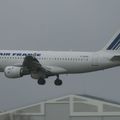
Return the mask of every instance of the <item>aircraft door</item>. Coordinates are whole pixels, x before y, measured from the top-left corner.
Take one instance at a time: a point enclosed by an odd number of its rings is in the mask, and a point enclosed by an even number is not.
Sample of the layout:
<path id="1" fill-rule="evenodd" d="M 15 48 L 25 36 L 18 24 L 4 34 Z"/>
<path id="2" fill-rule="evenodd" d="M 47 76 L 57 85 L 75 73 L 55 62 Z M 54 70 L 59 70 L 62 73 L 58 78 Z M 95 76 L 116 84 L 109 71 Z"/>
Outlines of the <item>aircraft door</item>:
<path id="1" fill-rule="evenodd" d="M 96 66 L 95 67 L 99 66 L 99 60 L 100 60 L 98 55 L 96 54 L 92 56 L 92 66 Z"/>

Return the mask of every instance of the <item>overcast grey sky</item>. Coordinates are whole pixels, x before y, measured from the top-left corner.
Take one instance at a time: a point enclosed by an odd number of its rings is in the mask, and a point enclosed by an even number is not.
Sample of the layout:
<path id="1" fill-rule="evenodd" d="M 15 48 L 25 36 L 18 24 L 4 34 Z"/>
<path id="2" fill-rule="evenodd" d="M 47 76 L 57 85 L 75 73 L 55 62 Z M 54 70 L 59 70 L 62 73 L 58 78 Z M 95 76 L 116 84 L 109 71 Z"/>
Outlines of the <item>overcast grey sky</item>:
<path id="1" fill-rule="evenodd" d="M 120 0 L 1 0 L 0 3 L 0 49 L 17 49 L 40 50 L 66 50 L 89 51 L 94 51 L 99 50 L 104 47 L 116 31 L 120 29 Z M 45 86 L 38 86 L 35 80 L 31 80 L 30 76 L 17 79 L 13 80 L 5 78 L 4 74 L 0 74 L 0 110 L 4 110 L 18 107 L 38 102 L 42 100 L 57 97 L 64 95 L 73 94 L 87 94 L 109 99 L 120 102 L 120 67 L 108 70 L 92 73 L 64 76 L 60 77 L 64 80 L 63 86 L 59 87 L 54 86 L 54 77 L 50 78 Z"/>

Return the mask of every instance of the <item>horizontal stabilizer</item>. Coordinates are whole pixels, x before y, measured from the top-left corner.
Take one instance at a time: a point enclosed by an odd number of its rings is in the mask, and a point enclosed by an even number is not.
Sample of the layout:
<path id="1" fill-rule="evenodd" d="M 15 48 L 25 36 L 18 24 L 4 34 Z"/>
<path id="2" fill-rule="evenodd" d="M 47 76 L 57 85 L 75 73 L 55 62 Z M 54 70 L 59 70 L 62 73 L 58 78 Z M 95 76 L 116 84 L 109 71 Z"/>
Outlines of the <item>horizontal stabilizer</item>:
<path id="1" fill-rule="evenodd" d="M 110 59 L 113 61 L 120 61 L 120 56 L 115 56 Z"/>

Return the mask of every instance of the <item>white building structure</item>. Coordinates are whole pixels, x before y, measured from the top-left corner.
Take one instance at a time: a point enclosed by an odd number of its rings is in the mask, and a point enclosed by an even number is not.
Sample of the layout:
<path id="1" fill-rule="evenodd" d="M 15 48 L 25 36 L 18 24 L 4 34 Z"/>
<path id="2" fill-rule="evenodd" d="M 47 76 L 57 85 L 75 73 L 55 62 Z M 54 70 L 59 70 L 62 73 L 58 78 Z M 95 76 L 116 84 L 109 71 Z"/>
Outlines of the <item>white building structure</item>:
<path id="1" fill-rule="evenodd" d="M 120 104 L 112 102 L 104 101 L 106 100 L 95 98 L 96 97 L 85 96 L 73 95 L 69 95 L 67 96 L 66 96 L 58 98 L 51 100 L 46 101 L 36 104 L 21 108 L 3 113 L 0 114 L 0 120 L 120 120 Z"/>

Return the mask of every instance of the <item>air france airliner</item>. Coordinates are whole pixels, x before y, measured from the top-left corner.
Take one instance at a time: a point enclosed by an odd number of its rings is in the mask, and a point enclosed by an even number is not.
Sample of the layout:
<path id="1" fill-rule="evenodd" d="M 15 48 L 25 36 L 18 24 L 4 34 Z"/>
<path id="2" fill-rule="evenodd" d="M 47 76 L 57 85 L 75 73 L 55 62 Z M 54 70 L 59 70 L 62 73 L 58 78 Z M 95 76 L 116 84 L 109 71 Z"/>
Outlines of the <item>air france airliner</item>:
<path id="1" fill-rule="evenodd" d="M 33 79 L 37 79 L 39 85 L 44 85 L 46 82 L 46 78 L 50 77 L 51 76 L 56 76 L 56 80 L 55 80 L 54 84 L 58 86 L 62 85 L 62 80 L 60 80 L 59 75 L 64 74 L 74 74 L 90 72 L 107 69 L 110 68 L 118 66 L 120 66 L 120 32 L 119 32 L 117 33 L 116 33 L 107 45 L 101 50 L 96 52 L 85 52 L 63 51 L 31 51 L 11 50 L 0 50 L 0 72 L 4 72 L 5 76 L 9 78 L 18 78 L 22 77 L 26 75 L 30 75 Z"/>

